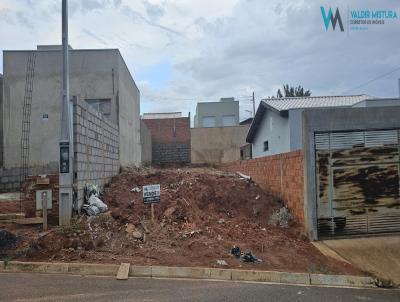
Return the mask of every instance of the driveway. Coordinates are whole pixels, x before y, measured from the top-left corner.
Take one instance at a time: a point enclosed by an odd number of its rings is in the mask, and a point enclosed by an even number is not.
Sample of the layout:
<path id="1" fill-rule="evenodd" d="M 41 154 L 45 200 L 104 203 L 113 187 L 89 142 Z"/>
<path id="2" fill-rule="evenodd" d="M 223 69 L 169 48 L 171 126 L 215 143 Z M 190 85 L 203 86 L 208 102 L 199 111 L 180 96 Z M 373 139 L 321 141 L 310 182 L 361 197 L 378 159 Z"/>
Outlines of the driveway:
<path id="1" fill-rule="evenodd" d="M 395 236 L 375 237 L 332 240 L 320 241 L 318 244 L 329 248 L 345 259 L 364 271 L 372 273 L 380 278 L 393 280 L 392 281 L 400 286 L 400 235 Z"/>

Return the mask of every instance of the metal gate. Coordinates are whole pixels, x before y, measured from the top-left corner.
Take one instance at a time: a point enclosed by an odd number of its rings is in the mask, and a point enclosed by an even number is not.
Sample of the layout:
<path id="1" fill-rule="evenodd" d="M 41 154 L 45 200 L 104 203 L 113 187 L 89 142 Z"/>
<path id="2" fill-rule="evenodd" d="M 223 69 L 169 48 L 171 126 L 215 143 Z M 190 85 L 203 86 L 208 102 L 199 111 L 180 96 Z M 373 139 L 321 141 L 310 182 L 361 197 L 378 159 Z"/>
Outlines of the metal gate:
<path id="1" fill-rule="evenodd" d="M 400 160 L 399 129 L 384 129 L 380 130 L 350 131 L 315 133 L 315 145 L 317 200 L 317 220 L 318 234 L 320 238 L 394 232 L 400 232 L 400 209 L 399 188 Z"/>

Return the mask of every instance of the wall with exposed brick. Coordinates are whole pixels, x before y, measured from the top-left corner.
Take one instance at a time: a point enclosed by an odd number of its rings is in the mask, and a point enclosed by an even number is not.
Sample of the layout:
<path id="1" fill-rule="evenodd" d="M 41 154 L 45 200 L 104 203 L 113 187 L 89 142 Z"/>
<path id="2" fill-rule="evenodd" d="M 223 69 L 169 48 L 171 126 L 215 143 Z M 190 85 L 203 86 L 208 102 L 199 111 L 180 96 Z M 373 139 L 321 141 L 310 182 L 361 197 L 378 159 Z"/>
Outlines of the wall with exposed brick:
<path id="1" fill-rule="evenodd" d="M 220 170 L 232 172 L 239 172 L 251 176 L 254 181 L 262 188 L 271 192 L 277 197 L 281 199 L 286 206 L 291 210 L 297 222 L 304 225 L 304 169 L 303 154 L 301 150 L 253 159 L 232 162 L 219 165 Z"/>
<path id="2" fill-rule="evenodd" d="M 118 126 L 109 120 L 94 109 L 86 102 L 75 98 L 74 103 L 74 121 L 73 125 L 74 131 L 74 171 L 75 182 L 77 186 L 77 207 L 80 209 L 83 203 L 83 190 L 86 183 L 96 184 L 102 186 L 109 181 L 111 178 L 119 173 L 120 166 L 119 157 L 119 133 Z"/>
<path id="3" fill-rule="evenodd" d="M 144 119 L 142 120 L 149 130 L 152 137 L 152 162 L 158 164 L 188 163 L 191 161 L 190 146 L 191 137 L 190 126 L 190 117 L 182 117 L 180 118 L 171 118 L 149 119 Z"/>
<path id="4" fill-rule="evenodd" d="M 50 174 L 43 177 L 35 175 L 36 176 L 29 176 L 25 179 L 23 191 L 24 193 L 24 199 L 22 204 L 24 213 L 26 217 L 42 216 L 41 210 L 36 211 L 36 190 L 43 190 L 52 189 L 52 208 L 48 210 L 49 219 L 55 219 L 56 224 L 59 214 L 59 177 L 58 173 L 56 174 Z M 43 178 L 44 179 L 48 180 L 48 183 L 43 182 Z"/>

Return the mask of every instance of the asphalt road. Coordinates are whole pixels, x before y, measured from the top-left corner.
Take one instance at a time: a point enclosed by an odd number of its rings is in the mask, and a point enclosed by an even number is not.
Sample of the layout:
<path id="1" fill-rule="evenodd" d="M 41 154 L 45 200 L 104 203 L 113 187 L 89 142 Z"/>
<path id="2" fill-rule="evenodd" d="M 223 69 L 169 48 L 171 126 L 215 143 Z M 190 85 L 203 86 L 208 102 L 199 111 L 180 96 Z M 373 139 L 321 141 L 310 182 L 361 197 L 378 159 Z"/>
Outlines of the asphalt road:
<path id="1" fill-rule="evenodd" d="M 105 301 L 109 302 L 126 301 L 188 301 L 192 302 L 201 301 L 291 301 L 323 302 L 338 301 L 344 302 L 351 301 L 387 301 L 396 302 L 400 301 L 400 290 L 368 289 L 359 289 L 316 287 L 251 283 L 208 281 L 147 279 L 131 278 L 126 281 L 119 281 L 109 277 L 88 277 L 64 275 L 52 275 L 17 273 L 0 273 L 0 301 L 83 301 L 87 302 L 94 301 L 100 302 Z"/>

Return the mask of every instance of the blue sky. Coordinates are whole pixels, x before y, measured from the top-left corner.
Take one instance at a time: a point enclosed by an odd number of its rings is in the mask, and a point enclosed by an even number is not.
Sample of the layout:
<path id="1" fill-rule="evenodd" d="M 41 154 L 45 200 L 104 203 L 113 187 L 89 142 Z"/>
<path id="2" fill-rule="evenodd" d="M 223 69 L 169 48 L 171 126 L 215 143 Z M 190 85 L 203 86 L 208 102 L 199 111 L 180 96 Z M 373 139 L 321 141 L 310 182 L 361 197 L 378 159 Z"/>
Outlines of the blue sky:
<path id="1" fill-rule="evenodd" d="M 189 0 L 70 0 L 70 44 L 75 48 L 119 48 L 141 92 L 141 112 L 157 112 L 180 111 L 193 114 L 197 102 L 216 100 L 222 97 L 235 97 L 241 101 L 241 118 L 249 117 L 246 111 L 251 109 L 250 95 L 254 90 L 257 101 L 264 97 L 273 96 L 282 84 L 301 85 L 312 91 L 313 95 L 324 95 L 348 93 L 359 94 L 363 93 L 380 97 L 398 96 L 398 81 L 400 70 L 387 74 L 400 66 L 400 20 L 386 20 L 384 25 L 370 26 L 369 30 L 348 32 L 347 8 L 358 9 L 396 10 L 400 18 L 400 2 L 387 0 L 378 1 L 366 0 L 331 1 L 321 0 Z M 33 1 L 29 0 L 0 0 L 0 49 L 35 49 L 37 44 L 57 44 L 61 43 L 60 24 L 60 0 Z M 334 11 L 339 8 L 345 31 L 326 29 L 321 14 L 321 5 Z M 357 87 L 385 73 L 386 75 L 364 86 Z"/>

